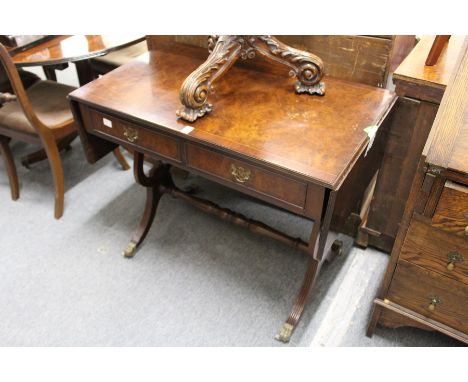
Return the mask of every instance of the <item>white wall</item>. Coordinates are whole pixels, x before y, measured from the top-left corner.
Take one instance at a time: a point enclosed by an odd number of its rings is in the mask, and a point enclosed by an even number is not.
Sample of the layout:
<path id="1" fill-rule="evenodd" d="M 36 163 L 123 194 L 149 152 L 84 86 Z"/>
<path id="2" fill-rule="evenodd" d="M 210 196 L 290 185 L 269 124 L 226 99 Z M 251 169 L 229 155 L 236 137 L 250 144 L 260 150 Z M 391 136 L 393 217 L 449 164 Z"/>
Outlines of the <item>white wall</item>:
<path id="1" fill-rule="evenodd" d="M 56 69 L 57 81 L 58 82 L 73 86 L 78 87 L 79 85 L 78 79 L 75 66 L 73 63 L 69 63 L 69 67 L 61 71 Z M 42 67 L 38 66 L 39 67 L 27 67 L 23 69 L 34 73 L 43 79 L 46 79 Z"/>

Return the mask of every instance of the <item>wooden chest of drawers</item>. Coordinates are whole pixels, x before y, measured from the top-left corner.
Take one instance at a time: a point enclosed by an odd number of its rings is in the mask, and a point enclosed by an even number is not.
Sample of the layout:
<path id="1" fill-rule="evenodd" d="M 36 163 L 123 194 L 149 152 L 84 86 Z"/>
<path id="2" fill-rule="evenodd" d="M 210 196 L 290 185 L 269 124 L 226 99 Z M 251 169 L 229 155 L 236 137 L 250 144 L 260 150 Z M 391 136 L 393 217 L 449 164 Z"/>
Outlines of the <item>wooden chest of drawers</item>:
<path id="1" fill-rule="evenodd" d="M 378 322 L 387 327 L 413 326 L 440 331 L 468 344 L 468 118 L 468 98 L 466 94 L 466 85 L 468 81 L 468 37 L 455 74 L 449 83 L 419 165 L 395 244 L 390 262 L 375 304 L 367 335 L 372 334 Z"/>

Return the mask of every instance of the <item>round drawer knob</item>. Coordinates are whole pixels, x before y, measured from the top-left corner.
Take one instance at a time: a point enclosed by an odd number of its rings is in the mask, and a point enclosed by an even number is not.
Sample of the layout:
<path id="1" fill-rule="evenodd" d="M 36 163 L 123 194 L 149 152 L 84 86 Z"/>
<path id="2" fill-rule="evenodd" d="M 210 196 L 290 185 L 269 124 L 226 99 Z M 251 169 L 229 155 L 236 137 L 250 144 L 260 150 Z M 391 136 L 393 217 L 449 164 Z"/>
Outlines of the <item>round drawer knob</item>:
<path id="1" fill-rule="evenodd" d="M 453 262 L 449 262 L 451 263 L 448 263 L 446 268 L 447 268 L 448 271 L 452 271 L 454 269 L 455 265 Z"/>
<path id="2" fill-rule="evenodd" d="M 464 233 L 467 237 L 468 235 L 468 224 L 465 228 Z"/>

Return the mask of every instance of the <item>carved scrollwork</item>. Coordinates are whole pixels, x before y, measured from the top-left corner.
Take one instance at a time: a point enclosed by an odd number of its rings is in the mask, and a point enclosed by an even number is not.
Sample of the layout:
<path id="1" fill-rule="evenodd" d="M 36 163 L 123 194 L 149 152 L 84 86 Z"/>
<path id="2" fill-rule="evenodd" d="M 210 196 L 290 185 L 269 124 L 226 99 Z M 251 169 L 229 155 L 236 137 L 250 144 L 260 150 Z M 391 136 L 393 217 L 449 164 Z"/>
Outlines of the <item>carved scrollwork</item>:
<path id="1" fill-rule="evenodd" d="M 187 77 L 180 90 L 180 99 L 183 107 L 176 112 L 177 116 L 193 123 L 197 118 L 201 117 L 212 110 L 212 105 L 207 102 L 208 96 L 212 90 L 212 83 L 221 76 L 235 63 L 238 58 L 245 59 L 251 59 L 255 57 L 256 52 L 287 66 L 291 69 L 290 74 L 298 78 L 295 87 L 297 93 L 306 93 L 323 95 L 325 91 L 325 85 L 319 81 L 323 78 L 323 63 L 320 58 L 310 53 L 292 48 L 282 43 L 272 36 L 210 36 L 208 43 L 209 57 L 204 63 Z"/>
<path id="2" fill-rule="evenodd" d="M 235 61 L 242 47 L 237 36 L 220 36 L 216 38 L 216 42 L 208 58 L 204 63 L 188 76 L 182 85 L 180 92 L 180 99 L 184 107 L 177 111 L 177 116 L 191 122 L 211 111 L 212 107 L 207 101 L 208 96 L 211 90 L 212 83 L 227 70 L 228 70 Z"/>
<path id="3" fill-rule="evenodd" d="M 325 85 L 319 81 L 323 78 L 323 62 L 319 57 L 311 53 L 299 50 L 282 43 L 272 36 L 259 36 L 253 43 L 253 45 L 257 51 L 263 55 L 291 68 L 290 74 L 297 77 L 298 81 L 295 85 L 296 92 L 301 93 L 317 94 L 322 95 L 325 93 Z"/>

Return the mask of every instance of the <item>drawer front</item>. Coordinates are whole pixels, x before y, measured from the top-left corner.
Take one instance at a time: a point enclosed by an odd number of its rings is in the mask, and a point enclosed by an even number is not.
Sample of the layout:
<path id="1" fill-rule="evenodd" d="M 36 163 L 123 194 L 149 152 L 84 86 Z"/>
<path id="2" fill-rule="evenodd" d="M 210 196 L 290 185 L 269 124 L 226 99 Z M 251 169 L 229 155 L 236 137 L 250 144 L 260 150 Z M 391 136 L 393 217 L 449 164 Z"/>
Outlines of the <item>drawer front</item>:
<path id="1" fill-rule="evenodd" d="M 117 118 L 102 114 L 97 112 L 91 111 L 92 120 L 94 129 L 106 135 L 116 138 L 123 144 L 129 146 L 133 145 L 144 148 L 163 157 L 175 160 L 180 162 L 180 155 L 179 142 L 174 138 L 130 124 Z"/>
<path id="2" fill-rule="evenodd" d="M 453 183 L 448 182 L 443 190 L 436 208 L 432 221 L 432 225 L 439 228 L 452 233 L 458 236 L 463 237 L 468 241 L 468 187 Z"/>
<path id="3" fill-rule="evenodd" d="M 443 274 L 454 279 L 468 284 L 468 243 L 464 238 L 458 237 L 436 228 L 432 227 L 428 224 L 413 217 L 400 253 L 400 258 L 407 261 L 420 266 Z"/>
<path id="4" fill-rule="evenodd" d="M 402 260 L 399 260 L 388 294 L 388 299 L 420 314 L 426 317 L 447 325 L 468 334 L 468 285 L 459 282 L 444 276 L 438 273 L 429 271 L 425 269 Z"/>
<path id="5" fill-rule="evenodd" d="M 192 144 L 187 144 L 186 148 L 187 166 L 200 171 L 222 178 L 243 188 L 247 188 L 301 208 L 304 208 L 306 194 L 307 184 L 286 177 L 230 157 Z"/>

